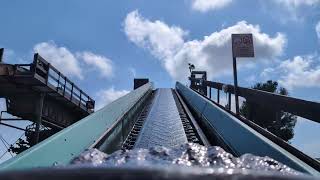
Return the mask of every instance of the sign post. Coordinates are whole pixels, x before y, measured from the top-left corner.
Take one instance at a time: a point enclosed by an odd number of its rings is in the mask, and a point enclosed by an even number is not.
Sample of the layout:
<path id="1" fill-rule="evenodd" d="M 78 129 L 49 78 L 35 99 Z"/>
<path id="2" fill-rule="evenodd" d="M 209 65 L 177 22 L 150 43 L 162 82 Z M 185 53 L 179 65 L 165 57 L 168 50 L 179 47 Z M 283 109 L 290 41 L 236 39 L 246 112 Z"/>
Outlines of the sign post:
<path id="1" fill-rule="evenodd" d="M 238 89 L 237 71 L 237 67 L 236 58 L 239 57 L 254 57 L 254 53 L 253 40 L 252 34 L 232 34 L 232 47 L 233 61 L 233 65 L 234 85 L 234 92 L 235 98 L 236 114 L 239 115 L 239 108 Z"/>

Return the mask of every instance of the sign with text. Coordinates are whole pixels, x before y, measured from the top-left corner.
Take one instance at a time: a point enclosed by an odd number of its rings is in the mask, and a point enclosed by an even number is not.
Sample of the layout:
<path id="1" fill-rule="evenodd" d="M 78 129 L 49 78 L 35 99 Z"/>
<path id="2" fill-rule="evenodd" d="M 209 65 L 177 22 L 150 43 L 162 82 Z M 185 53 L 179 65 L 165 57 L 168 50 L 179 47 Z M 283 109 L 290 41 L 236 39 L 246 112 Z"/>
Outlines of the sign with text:
<path id="1" fill-rule="evenodd" d="M 233 56 L 234 58 L 239 57 L 254 57 L 253 37 L 252 35 L 253 34 L 232 34 L 232 50 Z"/>

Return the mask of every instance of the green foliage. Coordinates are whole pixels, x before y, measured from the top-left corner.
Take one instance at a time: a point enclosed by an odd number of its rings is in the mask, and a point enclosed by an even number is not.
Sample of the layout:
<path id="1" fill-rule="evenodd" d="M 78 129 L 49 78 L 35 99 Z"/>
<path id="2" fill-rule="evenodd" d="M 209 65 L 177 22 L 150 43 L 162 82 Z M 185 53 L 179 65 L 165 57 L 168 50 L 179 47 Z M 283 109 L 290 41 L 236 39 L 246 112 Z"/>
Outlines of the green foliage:
<path id="1" fill-rule="evenodd" d="M 31 127 L 27 127 L 27 132 L 26 130 L 25 135 L 26 139 L 19 138 L 15 144 L 10 146 L 9 151 L 13 153 L 18 154 L 22 152 L 36 144 L 35 139 L 36 134 L 34 128 L 35 124 L 33 124 L 29 126 Z M 49 137 L 55 133 L 57 132 L 51 129 L 42 129 L 40 132 L 39 137 L 39 141 L 41 141 Z"/>
<path id="2" fill-rule="evenodd" d="M 294 128 L 296 123 L 297 117 L 289 113 L 277 110 L 266 106 L 262 104 L 257 104 L 253 102 L 249 102 L 245 101 L 242 105 L 240 109 L 240 113 L 245 117 L 250 120 L 254 122 L 263 128 L 265 128 L 272 133 L 286 141 L 288 141 L 293 138 L 294 134 Z M 278 94 L 288 96 L 288 91 L 283 87 L 278 88 L 278 82 L 270 80 L 264 83 L 258 83 L 253 86 L 253 89 L 255 89 Z"/>
<path id="3" fill-rule="evenodd" d="M 16 143 L 16 144 L 10 146 L 9 151 L 13 153 L 18 154 L 29 148 L 30 148 L 30 146 L 29 142 L 21 138 L 19 138 Z"/>

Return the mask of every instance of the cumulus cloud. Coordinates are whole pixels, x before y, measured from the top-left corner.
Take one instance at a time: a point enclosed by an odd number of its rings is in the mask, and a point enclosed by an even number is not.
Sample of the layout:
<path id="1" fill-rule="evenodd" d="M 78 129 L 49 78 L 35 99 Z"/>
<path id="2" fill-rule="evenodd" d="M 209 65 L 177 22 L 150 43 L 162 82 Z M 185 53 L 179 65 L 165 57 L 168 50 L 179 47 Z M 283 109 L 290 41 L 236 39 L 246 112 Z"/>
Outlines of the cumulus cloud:
<path id="1" fill-rule="evenodd" d="M 125 90 L 115 90 L 114 87 L 110 87 L 109 89 L 99 91 L 97 94 L 97 99 L 96 110 L 100 109 L 108 104 L 121 97 L 129 93 L 131 91 Z"/>
<path id="2" fill-rule="evenodd" d="M 81 52 L 77 52 L 73 53 L 67 48 L 62 46 L 58 46 L 54 41 L 50 41 L 46 42 L 42 42 L 35 45 L 33 49 L 43 57 L 55 67 L 67 76 L 71 76 L 76 77 L 80 79 L 83 79 L 86 67 L 91 67 L 100 72 L 103 77 L 108 77 L 112 76 L 113 68 L 112 61 L 106 57 L 99 55 L 93 53 L 88 51 Z"/>
<path id="3" fill-rule="evenodd" d="M 228 5 L 233 1 L 231 0 L 192 0 L 192 9 L 197 10 L 195 11 L 206 12 L 211 10 L 215 10 L 220 9 Z"/>
<path id="4" fill-rule="evenodd" d="M 317 36 L 320 41 L 320 21 L 319 21 L 316 26 L 315 28 L 317 35 Z"/>
<path id="5" fill-rule="evenodd" d="M 262 32 L 259 26 L 250 24 L 245 21 L 241 21 L 232 26 L 226 28 L 212 33 L 202 39 L 197 39 L 186 41 L 184 38 L 188 32 L 176 26 L 170 26 L 160 20 L 151 21 L 142 17 L 136 10 L 128 14 L 124 22 L 124 29 L 128 39 L 138 46 L 149 50 L 156 58 L 160 60 L 165 68 L 173 79 L 178 80 L 185 80 L 188 74 L 188 63 L 193 63 L 197 69 L 205 70 L 209 72 L 209 78 L 228 72 L 231 72 L 232 65 L 231 44 L 231 33 L 252 33 L 254 38 L 256 60 L 268 59 L 272 59 L 282 54 L 287 41 L 285 35 L 281 33 L 277 33 L 274 37 Z M 239 62 L 239 67 L 253 60 L 241 59 Z"/>
<path id="6" fill-rule="evenodd" d="M 112 61 L 109 59 L 101 55 L 97 55 L 93 53 L 89 52 L 85 51 L 87 52 L 77 53 L 77 57 L 81 58 L 87 65 L 92 66 L 100 71 L 101 75 L 104 77 L 108 77 L 112 76 L 113 72 L 113 70 Z"/>
<path id="7" fill-rule="evenodd" d="M 34 51 L 38 53 L 63 73 L 68 76 L 74 76 L 80 78 L 78 79 L 83 79 L 82 70 L 78 61 L 74 55 L 74 54 L 69 51 L 66 47 L 59 47 L 52 41 L 48 41 L 50 42 L 43 42 L 39 43 L 34 46 Z"/>
<path id="8" fill-rule="evenodd" d="M 187 32 L 178 27 L 174 26 L 169 27 L 169 26 L 161 21 L 156 21 L 152 22 L 148 20 L 141 17 L 137 10 L 128 14 L 125 20 L 124 25 L 124 29 L 126 34 L 130 41 L 134 42 L 137 45 L 149 49 L 156 57 L 163 58 L 174 55 L 182 46 L 184 42 L 183 37 Z"/>
<path id="9" fill-rule="evenodd" d="M 305 56 L 295 56 L 293 59 L 284 61 L 278 66 L 278 70 L 282 75 L 279 81 L 279 83 L 288 88 L 299 87 L 320 87 L 320 69 L 319 62 L 319 58 L 313 55 L 309 55 Z"/>

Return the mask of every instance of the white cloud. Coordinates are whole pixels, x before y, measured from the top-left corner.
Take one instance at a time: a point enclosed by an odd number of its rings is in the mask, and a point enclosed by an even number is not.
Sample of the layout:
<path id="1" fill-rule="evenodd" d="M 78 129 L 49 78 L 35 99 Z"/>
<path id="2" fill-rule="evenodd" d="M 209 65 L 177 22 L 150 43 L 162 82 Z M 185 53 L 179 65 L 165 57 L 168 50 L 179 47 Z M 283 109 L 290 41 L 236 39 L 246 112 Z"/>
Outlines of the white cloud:
<path id="1" fill-rule="evenodd" d="M 202 12 L 207 12 L 207 11 L 220 9 L 228 5 L 233 1 L 231 0 L 192 0 L 192 8 L 195 10 Z"/>
<path id="2" fill-rule="evenodd" d="M 97 98 L 96 110 L 100 109 L 106 105 L 123 96 L 130 92 L 131 91 L 125 90 L 115 90 L 114 87 L 111 87 L 111 88 L 104 90 L 98 91 L 96 100 Z"/>
<path id="3" fill-rule="evenodd" d="M 54 41 L 50 41 L 46 42 L 37 43 L 34 47 L 34 51 L 38 53 L 66 76 L 71 76 L 76 77 L 80 79 L 83 79 L 85 71 L 88 67 L 96 70 L 100 72 L 103 77 L 108 77 L 112 76 L 113 70 L 113 64 L 111 60 L 101 55 L 98 55 L 88 51 L 72 53 L 68 48 L 56 45 Z M 81 58 L 84 61 L 80 61 Z"/>
<path id="4" fill-rule="evenodd" d="M 80 79 L 83 79 L 82 70 L 78 61 L 74 55 L 65 47 L 59 47 L 52 41 L 48 41 L 50 42 L 43 42 L 39 43 L 34 46 L 34 51 L 38 53 L 48 61 L 59 70 L 67 76 L 74 76 Z"/>
<path id="5" fill-rule="evenodd" d="M 319 21 L 316 26 L 315 28 L 317 35 L 317 36 L 320 41 L 320 21 Z"/>
<path id="6" fill-rule="evenodd" d="M 109 59 L 101 55 L 97 55 L 87 51 L 82 53 L 77 53 L 77 57 L 81 58 L 87 65 L 92 66 L 100 71 L 101 75 L 104 77 L 109 77 L 113 75 L 113 70 L 112 61 Z"/>
<path id="7" fill-rule="evenodd" d="M 320 68 L 319 64 L 319 60 L 316 56 L 312 55 L 309 55 L 305 56 L 295 56 L 291 61 L 290 59 L 282 62 L 277 68 L 277 71 L 281 73 L 282 74 L 280 78 L 279 83 L 288 88 L 291 89 L 294 87 L 320 87 Z"/>
<path id="8" fill-rule="evenodd" d="M 275 71 L 274 68 L 269 67 L 269 68 L 264 69 L 260 75 L 260 76 L 264 78 L 268 78 L 272 72 L 273 73 Z"/>
<path id="9" fill-rule="evenodd" d="M 250 24 L 244 21 L 241 21 L 234 25 L 213 33 L 200 40 L 196 39 L 195 40 L 185 41 L 184 38 L 186 31 L 176 26 L 170 26 L 160 21 L 151 21 L 142 17 L 136 10 L 127 15 L 124 25 L 125 32 L 130 41 L 141 47 L 148 49 L 156 58 L 160 60 L 165 68 L 174 80 L 185 80 L 189 74 L 188 69 L 188 62 L 192 63 L 200 70 L 205 70 L 209 72 L 209 78 L 213 77 L 226 72 L 231 72 L 232 67 L 231 44 L 231 33 L 253 33 L 256 57 L 255 60 L 251 60 L 243 59 L 239 60 L 239 68 L 246 63 L 263 59 L 272 59 L 282 54 L 287 41 L 285 35 L 281 33 L 277 33 L 274 37 L 270 37 L 268 34 L 262 33 L 259 26 Z"/>
<path id="10" fill-rule="evenodd" d="M 317 8 L 320 4 L 320 0 L 273 0 L 273 4 L 270 5 L 273 5 L 269 7 L 268 11 L 273 13 L 271 14 L 274 15 L 282 22 L 285 23 L 288 21 L 291 21 L 300 22 L 313 13 L 316 13 L 318 8 Z M 274 5 L 278 5 L 281 9 L 281 11 L 277 12 L 276 10 L 270 11 L 269 10 L 271 7 L 272 9 Z"/>
<path id="11" fill-rule="evenodd" d="M 273 0 L 276 2 L 283 5 L 288 8 L 290 9 L 294 9 L 299 8 L 302 6 L 313 6 L 319 3 L 320 3 L 320 0 Z"/>
<path id="12" fill-rule="evenodd" d="M 160 21 L 156 21 L 152 22 L 148 20 L 141 17 L 137 10 L 129 13 L 126 18 L 124 24 L 124 29 L 126 34 L 129 39 L 137 45 L 151 50 L 154 55 L 160 58 L 165 58 L 163 57 L 171 56 L 182 47 L 184 42 L 183 37 L 187 33 L 180 28 L 175 26 L 170 27 L 164 23 Z"/>

